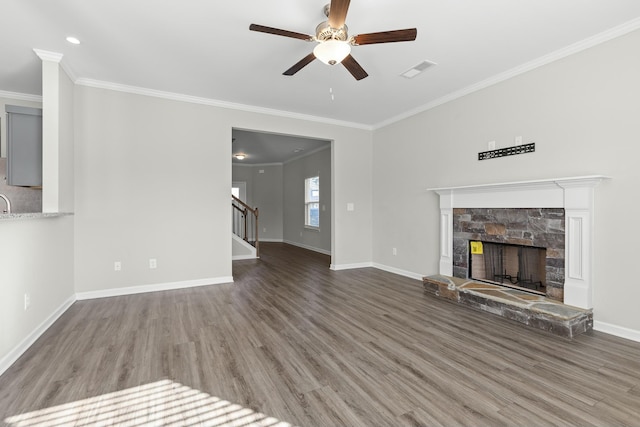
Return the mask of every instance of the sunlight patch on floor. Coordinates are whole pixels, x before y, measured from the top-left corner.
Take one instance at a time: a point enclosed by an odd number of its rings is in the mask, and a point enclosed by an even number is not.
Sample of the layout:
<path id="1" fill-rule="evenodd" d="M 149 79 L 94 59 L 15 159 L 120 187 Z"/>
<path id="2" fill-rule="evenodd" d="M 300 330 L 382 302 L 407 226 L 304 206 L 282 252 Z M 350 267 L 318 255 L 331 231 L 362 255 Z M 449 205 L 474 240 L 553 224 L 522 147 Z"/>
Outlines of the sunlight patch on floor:
<path id="1" fill-rule="evenodd" d="M 163 380 L 157 382 L 73 402 L 53 407 L 8 417 L 4 421 L 13 427 L 58 426 L 115 426 L 206 426 L 227 427 L 238 426 L 291 427 L 290 424 L 243 407 L 169 380 Z"/>

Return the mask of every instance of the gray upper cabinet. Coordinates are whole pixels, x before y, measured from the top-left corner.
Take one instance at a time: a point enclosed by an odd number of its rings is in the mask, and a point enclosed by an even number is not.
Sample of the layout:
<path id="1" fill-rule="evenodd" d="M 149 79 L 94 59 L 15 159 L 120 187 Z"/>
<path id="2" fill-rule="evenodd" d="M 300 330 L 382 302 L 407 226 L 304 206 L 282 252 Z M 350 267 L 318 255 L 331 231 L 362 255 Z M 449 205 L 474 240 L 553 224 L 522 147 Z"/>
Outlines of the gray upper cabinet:
<path id="1" fill-rule="evenodd" d="M 17 186 L 42 186 L 42 109 L 7 105 L 5 108 L 7 113 L 7 184 Z"/>

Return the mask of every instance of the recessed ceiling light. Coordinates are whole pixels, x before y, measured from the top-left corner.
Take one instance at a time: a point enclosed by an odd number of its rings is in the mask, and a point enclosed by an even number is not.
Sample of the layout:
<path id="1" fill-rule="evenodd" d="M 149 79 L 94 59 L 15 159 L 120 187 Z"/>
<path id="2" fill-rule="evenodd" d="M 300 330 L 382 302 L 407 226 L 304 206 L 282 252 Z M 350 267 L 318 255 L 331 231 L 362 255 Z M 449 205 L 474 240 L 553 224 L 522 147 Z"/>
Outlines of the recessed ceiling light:
<path id="1" fill-rule="evenodd" d="M 80 40 L 78 38 L 71 36 L 70 36 L 66 38 L 67 41 L 72 44 L 78 45 L 80 44 Z"/>

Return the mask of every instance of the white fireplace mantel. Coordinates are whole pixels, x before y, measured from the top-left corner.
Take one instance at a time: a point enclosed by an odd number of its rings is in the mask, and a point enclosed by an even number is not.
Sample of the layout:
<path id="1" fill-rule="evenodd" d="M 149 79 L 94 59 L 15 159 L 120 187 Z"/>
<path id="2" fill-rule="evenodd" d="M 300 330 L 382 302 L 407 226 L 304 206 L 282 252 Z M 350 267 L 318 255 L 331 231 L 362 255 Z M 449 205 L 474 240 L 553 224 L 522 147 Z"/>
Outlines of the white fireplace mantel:
<path id="1" fill-rule="evenodd" d="M 565 270 L 564 303 L 583 308 L 592 308 L 592 273 L 593 233 L 594 187 L 609 177 L 598 175 L 475 185 L 427 189 L 440 195 L 440 274 L 453 276 L 453 208 L 565 208 Z"/>

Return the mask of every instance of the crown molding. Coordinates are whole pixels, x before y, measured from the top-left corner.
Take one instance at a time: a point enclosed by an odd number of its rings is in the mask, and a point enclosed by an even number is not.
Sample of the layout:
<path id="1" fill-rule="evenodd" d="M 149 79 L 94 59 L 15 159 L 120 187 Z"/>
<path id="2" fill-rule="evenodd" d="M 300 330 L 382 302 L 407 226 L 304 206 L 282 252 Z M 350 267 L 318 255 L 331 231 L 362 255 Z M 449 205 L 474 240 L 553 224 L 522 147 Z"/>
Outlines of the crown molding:
<path id="1" fill-rule="evenodd" d="M 320 147 L 301 155 L 294 157 L 283 162 L 269 163 L 254 163 L 256 164 L 248 163 L 240 163 L 241 161 L 236 162 L 235 159 L 232 163 L 232 166 L 245 167 L 260 167 L 279 166 L 283 166 L 306 157 L 313 155 L 317 153 L 331 148 L 331 144 L 329 140 L 327 145 Z"/>
<path id="2" fill-rule="evenodd" d="M 77 77 L 73 71 L 66 62 L 67 61 L 62 61 L 64 55 L 60 53 L 38 49 L 32 49 L 42 61 L 49 61 L 58 63 L 65 72 L 72 82 L 75 83 L 77 79 Z"/>
<path id="3" fill-rule="evenodd" d="M 543 66 L 580 52 L 608 41 L 622 36 L 636 30 L 640 29 L 640 17 L 623 24 L 558 50 L 549 54 L 496 75 L 477 83 L 444 96 L 424 105 L 373 125 L 373 130 L 379 129 L 465 96 L 507 80 Z"/>
<path id="4" fill-rule="evenodd" d="M 60 64 L 61 67 L 67 75 L 71 81 L 75 84 L 77 80 L 77 76 L 67 63 L 67 61 L 61 61 Z"/>
<path id="5" fill-rule="evenodd" d="M 63 58 L 63 54 L 55 52 L 38 49 L 34 48 L 33 50 L 40 59 L 44 61 L 45 60 L 59 63 L 62 59 Z"/>
<path id="6" fill-rule="evenodd" d="M 283 163 L 265 163 L 247 164 L 243 164 L 235 162 L 232 162 L 232 167 L 245 167 L 249 168 L 258 167 L 266 167 L 283 166 Z"/>
<path id="7" fill-rule="evenodd" d="M 171 100 L 217 107 L 247 112 L 256 113 L 321 123 L 365 130 L 374 130 L 371 126 L 359 123 L 343 121 L 315 116 L 285 111 L 223 101 L 207 98 L 193 96 L 176 93 L 114 83 L 84 78 L 80 78 L 75 81 L 77 85 L 110 90 L 153 97 Z"/>
<path id="8" fill-rule="evenodd" d="M 300 155 L 294 157 L 285 161 L 284 160 L 284 164 L 287 164 L 301 159 L 315 154 L 317 153 L 331 148 L 332 145 L 330 141 L 327 145 L 320 147 Z"/>
<path id="9" fill-rule="evenodd" d="M 40 95 L 26 94 L 14 92 L 4 91 L 0 90 L 0 98 L 6 98 L 14 100 L 18 100 L 34 102 L 42 103 L 43 101 L 42 96 Z"/>

